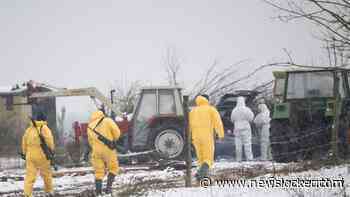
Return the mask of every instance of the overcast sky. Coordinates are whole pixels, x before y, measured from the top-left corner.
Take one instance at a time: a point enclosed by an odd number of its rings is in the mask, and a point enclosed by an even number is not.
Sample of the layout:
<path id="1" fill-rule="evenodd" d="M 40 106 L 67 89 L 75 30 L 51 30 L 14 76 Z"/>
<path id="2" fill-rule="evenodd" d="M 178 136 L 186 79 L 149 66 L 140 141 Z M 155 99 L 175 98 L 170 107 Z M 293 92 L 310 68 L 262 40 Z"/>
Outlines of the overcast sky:
<path id="1" fill-rule="evenodd" d="M 320 43 L 312 37 L 313 32 L 310 25 L 300 22 L 287 24 L 271 18 L 277 15 L 274 9 L 265 4 L 260 0 L 152 0 L 93 0 L 58 0 L 54 1 L 40 0 L 23 1 L 13 0 L 1 0 L 0 8 L 0 86 L 5 86 L 33 79 L 37 81 L 44 82 L 60 87 L 81 87 L 94 86 L 106 92 L 107 88 L 115 81 L 123 76 L 129 80 L 141 80 L 155 84 L 164 84 L 166 75 L 162 66 L 162 58 L 168 46 L 174 46 L 183 59 L 180 81 L 189 84 L 199 78 L 203 72 L 216 58 L 223 67 L 246 58 L 252 60 L 240 68 L 244 72 L 252 69 L 259 64 L 276 61 L 285 60 L 286 56 L 282 49 L 286 48 L 291 52 L 295 61 L 301 64 L 321 63 L 323 52 L 320 48 Z M 77 99 L 69 99 L 61 101 L 67 105 L 76 106 L 77 110 L 72 107 L 68 111 L 82 111 L 81 107 L 87 104 Z M 259 75 L 261 79 L 272 77 L 266 70 Z"/>

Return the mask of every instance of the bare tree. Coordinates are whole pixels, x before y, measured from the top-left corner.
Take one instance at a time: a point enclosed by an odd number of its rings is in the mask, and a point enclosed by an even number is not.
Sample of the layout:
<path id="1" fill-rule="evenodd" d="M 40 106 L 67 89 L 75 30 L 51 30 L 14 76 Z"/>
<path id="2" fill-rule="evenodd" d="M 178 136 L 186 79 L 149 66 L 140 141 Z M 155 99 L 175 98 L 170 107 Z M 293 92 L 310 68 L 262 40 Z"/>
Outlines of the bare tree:
<path id="1" fill-rule="evenodd" d="M 282 21 L 287 22 L 293 20 L 304 20 L 309 21 L 317 25 L 320 29 L 320 34 L 319 38 L 324 41 L 328 51 L 329 47 L 334 48 L 337 52 L 334 54 L 342 56 L 345 59 L 349 59 L 348 55 L 350 51 L 350 1 L 346 0 L 262 0 L 277 9 L 282 12 L 276 17 Z M 340 65 L 341 62 L 337 62 L 337 66 L 345 66 L 349 65 L 345 62 L 342 62 L 345 64 Z"/>
<path id="2" fill-rule="evenodd" d="M 348 58 L 347 54 L 346 50 L 345 52 L 343 47 L 337 47 L 335 40 L 331 41 L 326 41 L 326 47 L 325 47 L 327 52 L 328 62 L 329 66 L 336 67 L 347 67 L 349 64 L 349 56 Z"/>
<path id="3" fill-rule="evenodd" d="M 182 59 L 179 55 L 175 47 L 167 47 L 165 55 L 163 58 L 163 65 L 167 74 L 167 78 L 169 85 L 178 85 L 178 77 L 181 67 Z"/>
<path id="4" fill-rule="evenodd" d="M 207 69 L 201 78 L 195 83 L 189 91 L 189 95 L 193 98 L 198 95 L 203 94 L 208 94 L 212 103 L 217 102 L 220 97 L 229 92 L 237 89 L 236 85 L 249 79 L 259 71 L 266 67 L 271 66 L 281 65 L 284 63 L 278 63 L 269 65 L 265 65 L 252 72 L 247 74 L 248 75 L 241 76 L 237 74 L 240 69 L 240 67 L 243 64 L 248 62 L 248 60 L 243 60 L 233 64 L 226 67 L 221 68 L 217 59 L 215 59 L 211 65 Z M 163 64 L 166 72 L 169 85 L 178 85 L 179 83 L 178 79 L 179 73 L 181 69 L 182 58 L 179 56 L 175 47 L 168 47 L 163 60 Z M 270 79 L 269 81 L 257 85 L 257 88 L 261 88 L 265 87 L 265 92 L 269 92 L 267 90 L 268 88 L 272 89 L 271 86 L 272 83 Z M 293 63 L 287 62 L 284 66 L 289 66 Z M 270 86 L 264 86 L 267 82 Z M 288 54 L 290 61 L 292 57 Z"/>
<path id="5" fill-rule="evenodd" d="M 239 68 L 238 67 L 238 66 L 245 61 L 243 61 L 237 62 L 239 63 L 234 64 L 222 69 L 219 67 L 217 58 L 215 59 L 205 72 L 202 78 L 197 81 L 193 86 L 191 90 L 189 91 L 192 98 L 193 98 L 198 95 L 204 94 L 208 94 L 211 98 L 211 102 L 215 102 L 217 99 L 217 95 L 214 95 L 212 92 L 216 90 L 219 90 L 223 85 L 227 83 L 231 80 L 235 78 L 233 73 L 236 73 Z"/>
<path id="6" fill-rule="evenodd" d="M 285 62 L 279 62 L 255 66 L 255 69 L 249 72 L 243 74 L 239 74 L 238 71 L 243 65 L 248 63 L 248 60 L 243 60 L 222 69 L 221 70 L 216 59 L 212 64 L 207 70 L 202 79 L 195 83 L 191 91 L 189 91 L 192 99 L 193 98 L 198 95 L 203 94 L 208 94 L 212 103 L 216 103 L 224 94 L 238 90 L 241 85 L 245 83 L 250 79 L 261 71 L 265 69 L 274 67 L 278 68 L 299 69 L 326 69 L 326 67 L 302 65 L 287 61 Z M 261 82 L 250 88 L 260 92 L 267 95 L 271 95 L 273 82 L 270 78 L 266 81 Z M 289 54 L 287 59 L 292 59 Z"/>
<path id="7" fill-rule="evenodd" d="M 141 85 L 139 81 L 128 82 L 127 80 L 121 80 L 117 82 L 116 81 L 116 85 L 114 85 L 113 90 L 114 90 L 113 99 L 114 105 L 115 105 L 120 109 L 118 110 L 122 112 L 128 114 L 133 112 L 134 108 L 134 105 L 136 101 L 139 89 Z"/>

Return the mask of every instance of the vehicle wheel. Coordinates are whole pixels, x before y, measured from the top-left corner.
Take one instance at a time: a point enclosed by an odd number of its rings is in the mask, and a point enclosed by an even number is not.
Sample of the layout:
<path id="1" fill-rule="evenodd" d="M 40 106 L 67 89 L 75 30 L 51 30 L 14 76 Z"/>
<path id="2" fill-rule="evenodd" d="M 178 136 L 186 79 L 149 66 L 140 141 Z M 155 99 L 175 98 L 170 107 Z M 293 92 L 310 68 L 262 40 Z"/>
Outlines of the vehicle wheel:
<path id="1" fill-rule="evenodd" d="M 183 156 L 185 143 L 183 138 L 180 132 L 176 126 L 161 126 L 160 128 L 156 129 L 156 134 L 154 138 L 153 143 L 154 148 L 157 152 L 158 157 L 165 159 L 178 159 L 182 157 Z"/>
<path id="2" fill-rule="evenodd" d="M 278 162 L 288 162 L 294 159 L 294 155 L 289 153 L 296 151 L 295 143 L 289 143 L 290 139 L 290 135 L 293 134 L 293 130 L 290 127 L 288 122 L 284 120 L 273 120 L 271 126 L 270 134 L 271 148 L 271 152 L 274 160 Z"/>

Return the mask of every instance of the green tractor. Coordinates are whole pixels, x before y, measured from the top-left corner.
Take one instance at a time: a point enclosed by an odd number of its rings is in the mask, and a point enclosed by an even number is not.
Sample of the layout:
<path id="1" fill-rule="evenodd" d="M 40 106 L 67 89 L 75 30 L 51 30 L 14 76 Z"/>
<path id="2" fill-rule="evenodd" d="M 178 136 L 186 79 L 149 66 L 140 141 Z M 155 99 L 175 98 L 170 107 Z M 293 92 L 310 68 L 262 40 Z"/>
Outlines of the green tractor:
<path id="1" fill-rule="evenodd" d="M 275 81 L 274 90 L 274 99 L 270 138 L 273 159 L 279 162 L 284 162 L 315 159 L 322 159 L 328 157 L 332 146 L 333 139 L 332 134 L 336 117 L 339 123 L 337 128 L 337 140 L 338 150 L 337 152 L 339 156 L 345 156 L 347 148 L 347 134 L 349 126 L 350 98 L 349 84 L 350 80 L 350 70 L 333 68 L 334 69 L 314 70 L 282 71 L 274 72 Z"/>

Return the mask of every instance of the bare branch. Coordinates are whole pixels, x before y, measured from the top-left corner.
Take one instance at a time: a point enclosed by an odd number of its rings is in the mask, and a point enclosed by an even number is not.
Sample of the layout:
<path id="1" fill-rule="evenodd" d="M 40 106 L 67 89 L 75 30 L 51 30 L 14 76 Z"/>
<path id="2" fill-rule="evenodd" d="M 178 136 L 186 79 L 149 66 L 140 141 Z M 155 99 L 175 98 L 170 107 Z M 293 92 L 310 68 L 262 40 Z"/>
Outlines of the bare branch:
<path id="1" fill-rule="evenodd" d="M 292 64 L 294 62 L 289 51 L 285 48 L 283 48 L 283 50 L 287 55 L 289 59 L 289 60 Z"/>
<path id="2" fill-rule="evenodd" d="M 320 28 L 320 32 L 322 36 L 321 40 L 325 41 L 329 61 L 335 66 L 344 66 L 348 63 L 341 63 L 343 58 L 349 56 L 347 55 L 350 51 L 350 2 L 347 0 L 283 0 L 279 1 L 269 0 L 262 0 L 266 3 L 276 9 L 280 10 L 284 14 L 278 16 L 279 19 L 286 22 L 291 20 L 302 19 L 309 21 L 316 25 Z M 338 58 L 340 58 L 340 65 L 339 64 Z M 330 56 L 330 51 L 333 54 Z"/>
<path id="3" fill-rule="evenodd" d="M 136 101 L 139 89 L 141 85 L 139 81 L 130 82 L 124 81 L 118 81 L 114 86 L 115 93 L 113 97 L 115 102 L 114 103 L 119 109 L 122 112 L 124 112 L 128 114 L 133 112 L 134 106 L 134 104 Z"/>
<path id="4" fill-rule="evenodd" d="M 167 78 L 169 85 L 178 85 L 178 75 L 181 68 L 181 60 L 177 52 L 175 47 L 169 47 L 166 49 L 166 53 L 163 59 L 163 65 L 167 74 Z"/>

